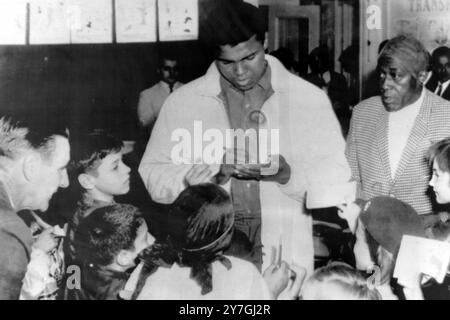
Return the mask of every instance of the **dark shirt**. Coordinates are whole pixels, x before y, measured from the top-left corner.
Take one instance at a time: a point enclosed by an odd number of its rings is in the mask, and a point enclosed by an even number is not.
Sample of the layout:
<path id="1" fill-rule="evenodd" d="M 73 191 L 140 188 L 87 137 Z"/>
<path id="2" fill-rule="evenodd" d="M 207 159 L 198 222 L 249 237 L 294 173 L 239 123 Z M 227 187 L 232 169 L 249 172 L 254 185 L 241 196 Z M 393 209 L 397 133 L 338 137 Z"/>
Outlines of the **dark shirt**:
<path id="1" fill-rule="evenodd" d="M 218 97 L 223 101 L 226 108 L 230 124 L 230 128 L 247 130 L 248 129 L 259 130 L 259 125 L 257 121 L 252 121 L 250 115 L 252 111 L 260 111 L 263 105 L 274 92 L 271 85 L 271 71 L 268 65 L 262 77 L 254 87 L 246 91 L 242 91 L 234 87 L 232 84 L 222 77 L 220 78 L 221 92 Z M 253 216 L 260 217 L 261 213 L 261 209 L 259 187 L 259 182 L 252 180 L 242 180 L 231 178 L 231 194 L 234 210 L 237 216 Z"/>

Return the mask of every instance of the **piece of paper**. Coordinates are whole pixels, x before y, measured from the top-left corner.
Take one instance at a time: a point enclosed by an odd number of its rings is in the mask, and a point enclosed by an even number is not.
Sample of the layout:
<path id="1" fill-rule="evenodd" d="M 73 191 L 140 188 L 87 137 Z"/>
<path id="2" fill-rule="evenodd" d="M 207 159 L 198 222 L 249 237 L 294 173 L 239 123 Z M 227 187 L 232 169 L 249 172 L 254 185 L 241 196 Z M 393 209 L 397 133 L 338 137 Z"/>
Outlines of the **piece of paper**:
<path id="1" fill-rule="evenodd" d="M 189 40 L 194 40 L 198 39 L 198 27 L 199 23 L 198 0 L 159 0 L 158 3 L 159 25 L 159 41 L 166 41 Z"/>
<path id="2" fill-rule="evenodd" d="M 67 11 L 68 21 L 70 21 L 70 43 L 112 43 L 113 38 L 112 21 L 112 0 L 67 0 Z"/>
<path id="3" fill-rule="evenodd" d="M 306 195 L 306 205 L 307 209 L 313 209 L 333 207 L 348 202 L 353 202 L 356 198 L 356 182 L 351 182 L 329 186 L 325 185 L 320 185 L 309 188 Z"/>
<path id="4" fill-rule="evenodd" d="M 26 28 L 27 8 L 27 4 L 26 0 L 0 0 L 0 45 L 13 45 L 26 44 Z"/>
<path id="5" fill-rule="evenodd" d="M 408 284 L 412 281 L 415 281 L 420 273 L 433 277 L 438 283 L 442 283 L 447 272 L 450 261 L 450 243 L 446 242 L 407 235 L 403 235 L 401 246 L 397 258 L 394 273 L 394 277 L 397 278 L 400 284 Z"/>
<path id="6" fill-rule="evenodd" d="M 62 0 L 30 0 L 30 44 L 66 44 L 70 43 L 70 33 L 69 22 L 67 19 L 66 10 L 67 12 L 66 2 Z"/>
<path id="7" fill-rule="evenodd" d="M 156 42 L 156 0 L 115 0 L 116 10 L 115 20 L 116 26 L 116 39 L 118 43 L 141 42 Z"/>

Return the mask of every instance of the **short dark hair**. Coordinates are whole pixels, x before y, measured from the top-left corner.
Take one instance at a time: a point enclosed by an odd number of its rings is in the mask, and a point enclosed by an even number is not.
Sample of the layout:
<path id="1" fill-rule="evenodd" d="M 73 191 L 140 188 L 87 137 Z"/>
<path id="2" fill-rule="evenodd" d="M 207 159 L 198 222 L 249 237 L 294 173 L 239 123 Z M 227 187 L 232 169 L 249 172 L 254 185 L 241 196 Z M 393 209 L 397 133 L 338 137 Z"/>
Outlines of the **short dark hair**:
<path id="1" fill-rule="evenodd" d="M 450 61 L 450 48 L 445 46 L 442 46 L 437 48 L 432 52 L 431 59 L 431 65 L 433 66 L 437 64 L 440 57 L 444 56 L 448 58 Z"/>
<path id="2" fill-rule="evenodd" d="M 74 243 L 77 261 L 104 266 L 111 264 L 114 260 L 121 250 L 130 250 L 134 249 L 134 242 L 137 236 L 137 232 L 139 228 L 144 222 L 139 209 L 131 205 L 121 204 L 115 204 L 94 210 L 89 216 L 82 220 L 74 235 Z"/>
<path id="3" fill-rule="evenodd" d="M 78 136 L 72 143 L 72 160 L 70 166 L 71 171 L 74 171 L 76 176 L 83 173 L 92 173 L 97 169 L 103 159 L 108 155 L 120 152 L 123 147 L 123 142 L 115 137 L 103 131 L 98 131 L 83 135 Z"/>
<path id="4" fill-rule="evenodd" d="M 248 3 L 238 0 L 223 0 L 218 2 L 210 12 L 203 26 L 203 39 L 207 42 L 214 48 L 216 56 L 219 52 L 220 46 L 227 45 L 234 46 L 242 42 L 248 41 L 251 37 L 256 36 L 256 40 L 263 43 L 265 39 L 265 33 L 267 29 L 267 24 L 259 9 Z"/>
<path id="5" fill-rule="evenodd" d="M 3 116 L 5 117 L 0 118 L 0 157 L 6 157 L 12 159 L 14 159 L 25 151 L 31 149 L 39 152 L 44 156 L 48 157 L 53 153 L 55 145 L 54 140 L 56 136 L 60 136 L 68 138 L 68 129 L 62 124 L 38 123 L 34 122 L 27 118 L 9 117 Z"/>

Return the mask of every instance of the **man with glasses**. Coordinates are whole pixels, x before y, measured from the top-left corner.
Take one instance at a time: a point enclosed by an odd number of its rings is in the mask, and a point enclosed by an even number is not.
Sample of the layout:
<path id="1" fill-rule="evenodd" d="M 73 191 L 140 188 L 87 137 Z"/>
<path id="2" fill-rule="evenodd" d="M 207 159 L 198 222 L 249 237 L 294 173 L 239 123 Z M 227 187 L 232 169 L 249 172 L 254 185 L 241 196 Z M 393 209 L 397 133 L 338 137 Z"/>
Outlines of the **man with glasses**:
<path id="1" fill-rule="evenodd" d="M 157 71 L 161 79 L 159 82 L 152 87 L 141 92 L 140 95 L 137 111 L 140 124 L 143 128 L 151 128 L 157 118 L 163 104 L 169 95 L 175 90 L 182 86 L 182 83 L 178 81 L 179 72 L 178 71 L 178 60 L 174 57 L 164 56 Z"/>
<path id="2" fill-rule="evenodd" d="M 432 76 L 426 84 L 427 89 L 447 100 L 450 100 L 450 86 L 449 88 L 450 80 L 450 48 L 443 46 L 434 50 L 431 57 Z"/>

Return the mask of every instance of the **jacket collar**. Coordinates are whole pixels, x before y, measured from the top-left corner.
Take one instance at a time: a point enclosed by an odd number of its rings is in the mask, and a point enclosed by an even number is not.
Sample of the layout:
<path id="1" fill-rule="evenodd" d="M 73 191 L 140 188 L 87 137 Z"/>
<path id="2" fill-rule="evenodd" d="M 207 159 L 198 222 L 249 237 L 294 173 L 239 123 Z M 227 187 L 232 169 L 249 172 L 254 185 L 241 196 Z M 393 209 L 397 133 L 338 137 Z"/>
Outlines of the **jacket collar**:
<path id="1" fill-rule="evenodd" d="M 409 137 L 402 154 L 396 171 L 392 180 L 389 158 L 388 143 L 388 113 L 382 105 L 382 113 L 378 122 L 377 121 L 376 138 L 380 155 L 384 168 L 386 168 L 385 173 L 386 177 L 392 187 L 406 169 L 410 160 L 416 153 L 427 133 L 429 119 L 431 114 L 432 103 L 431 98 L 431 93 L 424 87 L 422 92 L 423 98 L 419 113 L 416 118 Z"/>
<path id="2" fill-rule="evenodd" d="M 13 211 L 14 210 L 14 206 L 11 198 L 8 193 L 5 185 L 3 181 L 0 180 L 0 208 Z"/>
<path id="3" fill-rule="evenodd" d="M 287 81 L 291 75 L 276 58 L 266 54 L 265 57 L 270 67 L 271 73 L 271 83 L 272 87 L 275 92 L 284 92 L 288 90 Z M 197 90 L 200 95 L 216 97 L 220 94 L 221 90 L 220 83 L 220 78 L 221 76 L 214 60 L 214 62 L 210 66 L 207 71 L 205 75 L 201 79 L 202 83 Z"/>

